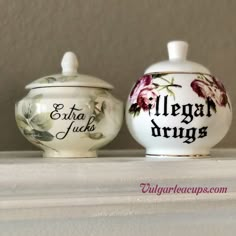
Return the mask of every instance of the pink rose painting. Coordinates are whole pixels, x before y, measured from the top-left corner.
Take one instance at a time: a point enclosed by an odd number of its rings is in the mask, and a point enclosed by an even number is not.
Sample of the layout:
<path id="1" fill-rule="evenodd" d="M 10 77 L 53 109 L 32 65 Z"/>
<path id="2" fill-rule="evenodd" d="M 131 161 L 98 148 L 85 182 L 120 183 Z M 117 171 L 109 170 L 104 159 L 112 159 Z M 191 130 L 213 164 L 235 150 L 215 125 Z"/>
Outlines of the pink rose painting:
<path id="1" fill-rule="evenodd" d="M 133 114 L 133 116 L 135 116 L 139 115 L 140 111 L 149 112 L 149 115 L 151 109 L 155 108 L 157 96 L 158 96 L 159 92 L 158 90 L 168 89 L 169 92 L 172 92 L 173 97 L 174 95 L 175 94 L 171 91 L 170 87 L 182 87 L 179 85 L 174 84 L 174 78 L 170 81 L 162 77 L 165 74 L 152 74 L 154 75 L 148 74 L 150 75 L 145 75 L 138 80 L 132 90 L 131 90 L 129 98 L 131 105 L 129 109 L 129 113 Z M 157 79 L 158 78 L 164 81 L 166 83 L 163 85 L 161 85 L 155 82 L 154 84 L 153 79 Z"/>
<path id="2" fill-rule="evenodd" d="M 154 89 L 155 89 L 155 86 L 150 86 L 143 88 L 140 92 L 138 96 L 137 101 L 138 106 L 144 110 L 145 111 L 147 111 L 153 108 L 154 108 L 156 101 L 157 94 Z"/>
<path id="3" fill-rule="evenodd" d="M 216 113 L 216 105 L 220 106 L 220 107 L 228 105 L 230 106 L 226 91 L 223 85 L 219 80 L 214 77 L 202 75 L 201 74 L 198 78 L 192 81 L 191 86 L 193 90 L 198 96 L 203 98 L 207 101 L 210 102 L 211 107 Z"/>
<path id="4" fill-rule="evenodd" d="M 151 85 L 152 83 L 152 76 L 150 75 L 145 75 L 139 79 L 136 83 L 132 90 L 131 89 L 130 97 L 130 101 L 133 103 L 137 101 L 137 98 L 141 90 L 147 86 Z"/>
<path id="5" fill-rule="evenodd" d="M 152 76 L 150 75 L 145 75 L 138 80 L 133 88 L 130 93 L 129 99 L 131 103 L 131 108 L 130 106 L 129 112 L 133 114 L 134 116 L 139 114 L 141 109 L 144 109 L 142 110 L 147 111 L 153 108 L 155 105 L 157 94 L 158 93 L 154 90 L 159 86 L 156 86 L 152 85 Z"/>

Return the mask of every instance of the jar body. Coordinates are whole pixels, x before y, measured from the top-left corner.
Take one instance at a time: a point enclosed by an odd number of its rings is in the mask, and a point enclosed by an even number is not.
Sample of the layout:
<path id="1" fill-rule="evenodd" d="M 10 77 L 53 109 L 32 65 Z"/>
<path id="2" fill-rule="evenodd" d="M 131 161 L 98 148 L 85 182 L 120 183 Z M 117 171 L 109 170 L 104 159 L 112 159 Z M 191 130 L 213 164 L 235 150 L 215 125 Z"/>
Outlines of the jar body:
<path id="1" fill-rule="evenodd" d="M 44 150 L 44 157 L 95 157 L 97 149 L 101 148 L 115 138 L 121 127 L 123 119 L 123 104 L 111 95 L 108 90 L 99 88 L 77 87 L 47 87 L 43 88 L 38 88 L 30 90 L 27 96 L 17 103 L 15 107 L 16 122 L 22 134 L 33 144 Z"/>
<path id="2" fill-rule="evenodd" d="M 220 141 L 226 134 L 229 129 L 232 118 L 232 109 L 230 101 L 224 87 L 220 81 L 211 75 L 199 73 L 170 72 L 172 73 L 157 73 L 147 74 L 139 79 L 131 91 L 126 106 L 126 120 L 128 128 L 131 134 L 137 142 L 146 148 L 146 156 L 150 157 L 167 156 L 205 156 L 209 155 L 210 149 Z"/>

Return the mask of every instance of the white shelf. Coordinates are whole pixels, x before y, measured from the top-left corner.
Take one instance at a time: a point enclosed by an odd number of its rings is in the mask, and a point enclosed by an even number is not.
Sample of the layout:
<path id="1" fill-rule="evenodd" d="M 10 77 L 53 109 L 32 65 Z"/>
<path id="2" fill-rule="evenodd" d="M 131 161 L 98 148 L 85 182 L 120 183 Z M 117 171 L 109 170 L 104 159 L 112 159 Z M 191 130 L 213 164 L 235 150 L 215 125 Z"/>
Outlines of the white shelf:
<path id="1" fill-rule="evenodd" d="M 213 151 L 211 158 L 201 159 L 144 159 L 144 152 L 139 150 L 101 151 L 99 158 L 79 159 L 45 159 L 40 157 L 40 152 L 0 152 L 0 228 L 4 235 L 42 236 L 46 235 L 55 236 L 65 235 L 70 236 L 105 235 L 168 235 L 235 235 L 236 229 L 236 149 L 219 149 Z M 228 192 L 224 194 L 202 194 L 197 196 L 193 194 L 164 194 L 160 196 L 153 194 L 145 194 L 141 193 L 140 183 L 148 183 L 161 186 L 174 186 L 174 185 L 194 187 L 227 187 Z"/>

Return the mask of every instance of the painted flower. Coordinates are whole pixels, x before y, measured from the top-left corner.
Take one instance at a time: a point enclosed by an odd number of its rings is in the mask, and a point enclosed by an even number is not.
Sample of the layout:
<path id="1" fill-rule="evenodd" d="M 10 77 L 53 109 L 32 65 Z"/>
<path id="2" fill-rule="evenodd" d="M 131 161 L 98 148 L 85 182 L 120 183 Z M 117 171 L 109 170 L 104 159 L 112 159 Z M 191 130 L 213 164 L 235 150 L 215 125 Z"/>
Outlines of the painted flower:
<path id="1" fill-rule="evenodd" d="M 214 85 L 213 83 L 213 88 L 215 95 L 214 97 L 216 102 L 219 106 L 225 106 L 229 103 L 228 98 L 226 94 L 226 91 L 224 85 L 218 80 L 214 77 L 213 76 Z"/>
<path id="2" fill-rule="evenodd" d="M 215 103 L 216 104 L 220 106 L 225 106 L 228 104 L 229 104 L 228 98 L 226 94 L 226 91 L 222 83 L 214 77 L 211 77 L 211 80 L 205 76 L 202 76 L 197 79 L 193 80 L 191 84 L 192 89 L 197 93 L 199 97 L 210 100 L 214 107 L 215 107 Z"/>
<path id="3" fill-rule="evenodd" d="M 212 95 L 212 90 L 211 85 L 206 82 L 199 79 L 194 79 L 196 80 L 192 81 L 191 86 L 193 90 L 197 93 L 199 97 L 205 98 L 213 96 Z"/>
<path id="4" fill-rule="evenodd" d="M 152 76 L 150 75 L 145 75 L 139 79 L 131 91 L 129 98 L 130 98 L 131 103 L 136 103 L 140 92 L 143 88 L 152 84 Z"/>
<path id="5" fill-rule="evenodd" d="M 154 108 L 156 101 L 157 95 L 154 89 L 156 87 L 154 86 L 148 86 L 144 88 L 143 88 L 140 92 L 138 96 L 137 101 L 138 106 L 144 110 L 145 111 L 147 111 L 153 108 Z"/>
<path id="6" fill-rule="evenodd" d="M 152 75 L 145 75 L 139 79 L 131 91 L 129 98 L 129 100 L 131 104 L 129 108 L 128 112 L 134 116 L 134 117 L 139 115 L 141 111 L 149 111 L 149 115 L 151 114 L 150 110 L 154 108 L 156 105 L 156 100 L 159 93 L 159 91 L 165 92 L 171 96 L 175 99 L 175 94 L 172 90 L 173 87 L 177 87 L 181 88 L 181 85 L 175 84 L 174 82 L 174 78 L 171 78 L 171 80 L 164 78 L 164 74 L 156 74 Z M 155 80 L 155 82 L 153 82 L 153 77 Z M 160 81 L 161 83 L 158 82 Z"/>

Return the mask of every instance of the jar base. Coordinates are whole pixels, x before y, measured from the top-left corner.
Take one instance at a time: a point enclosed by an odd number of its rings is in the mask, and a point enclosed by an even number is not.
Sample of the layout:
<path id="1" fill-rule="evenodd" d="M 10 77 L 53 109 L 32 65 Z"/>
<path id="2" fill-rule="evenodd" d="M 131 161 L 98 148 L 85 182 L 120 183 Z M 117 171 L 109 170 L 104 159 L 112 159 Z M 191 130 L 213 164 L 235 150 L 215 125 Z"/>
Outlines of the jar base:
<path id="1" fill-rule="evenodd" d="M 200 150 L 202 151 L 196 150 L 182 150 L 170 151 L 150 150 L 146 150 L 146 157 L 149 158 L 202 158 L 209 157 L 210 155 L 210 150 Z"/>
<path id="2" fill-rule="evenodd" d="M 48 158 L 92 158 L 97 157 L 97 155 L 96 151 L 84 151 L 79 152 L 67 151 L 58 151 L 60 152 L 54 151 L 48 151 L 48 150 L 43 152 L 43 157 Z"/>

